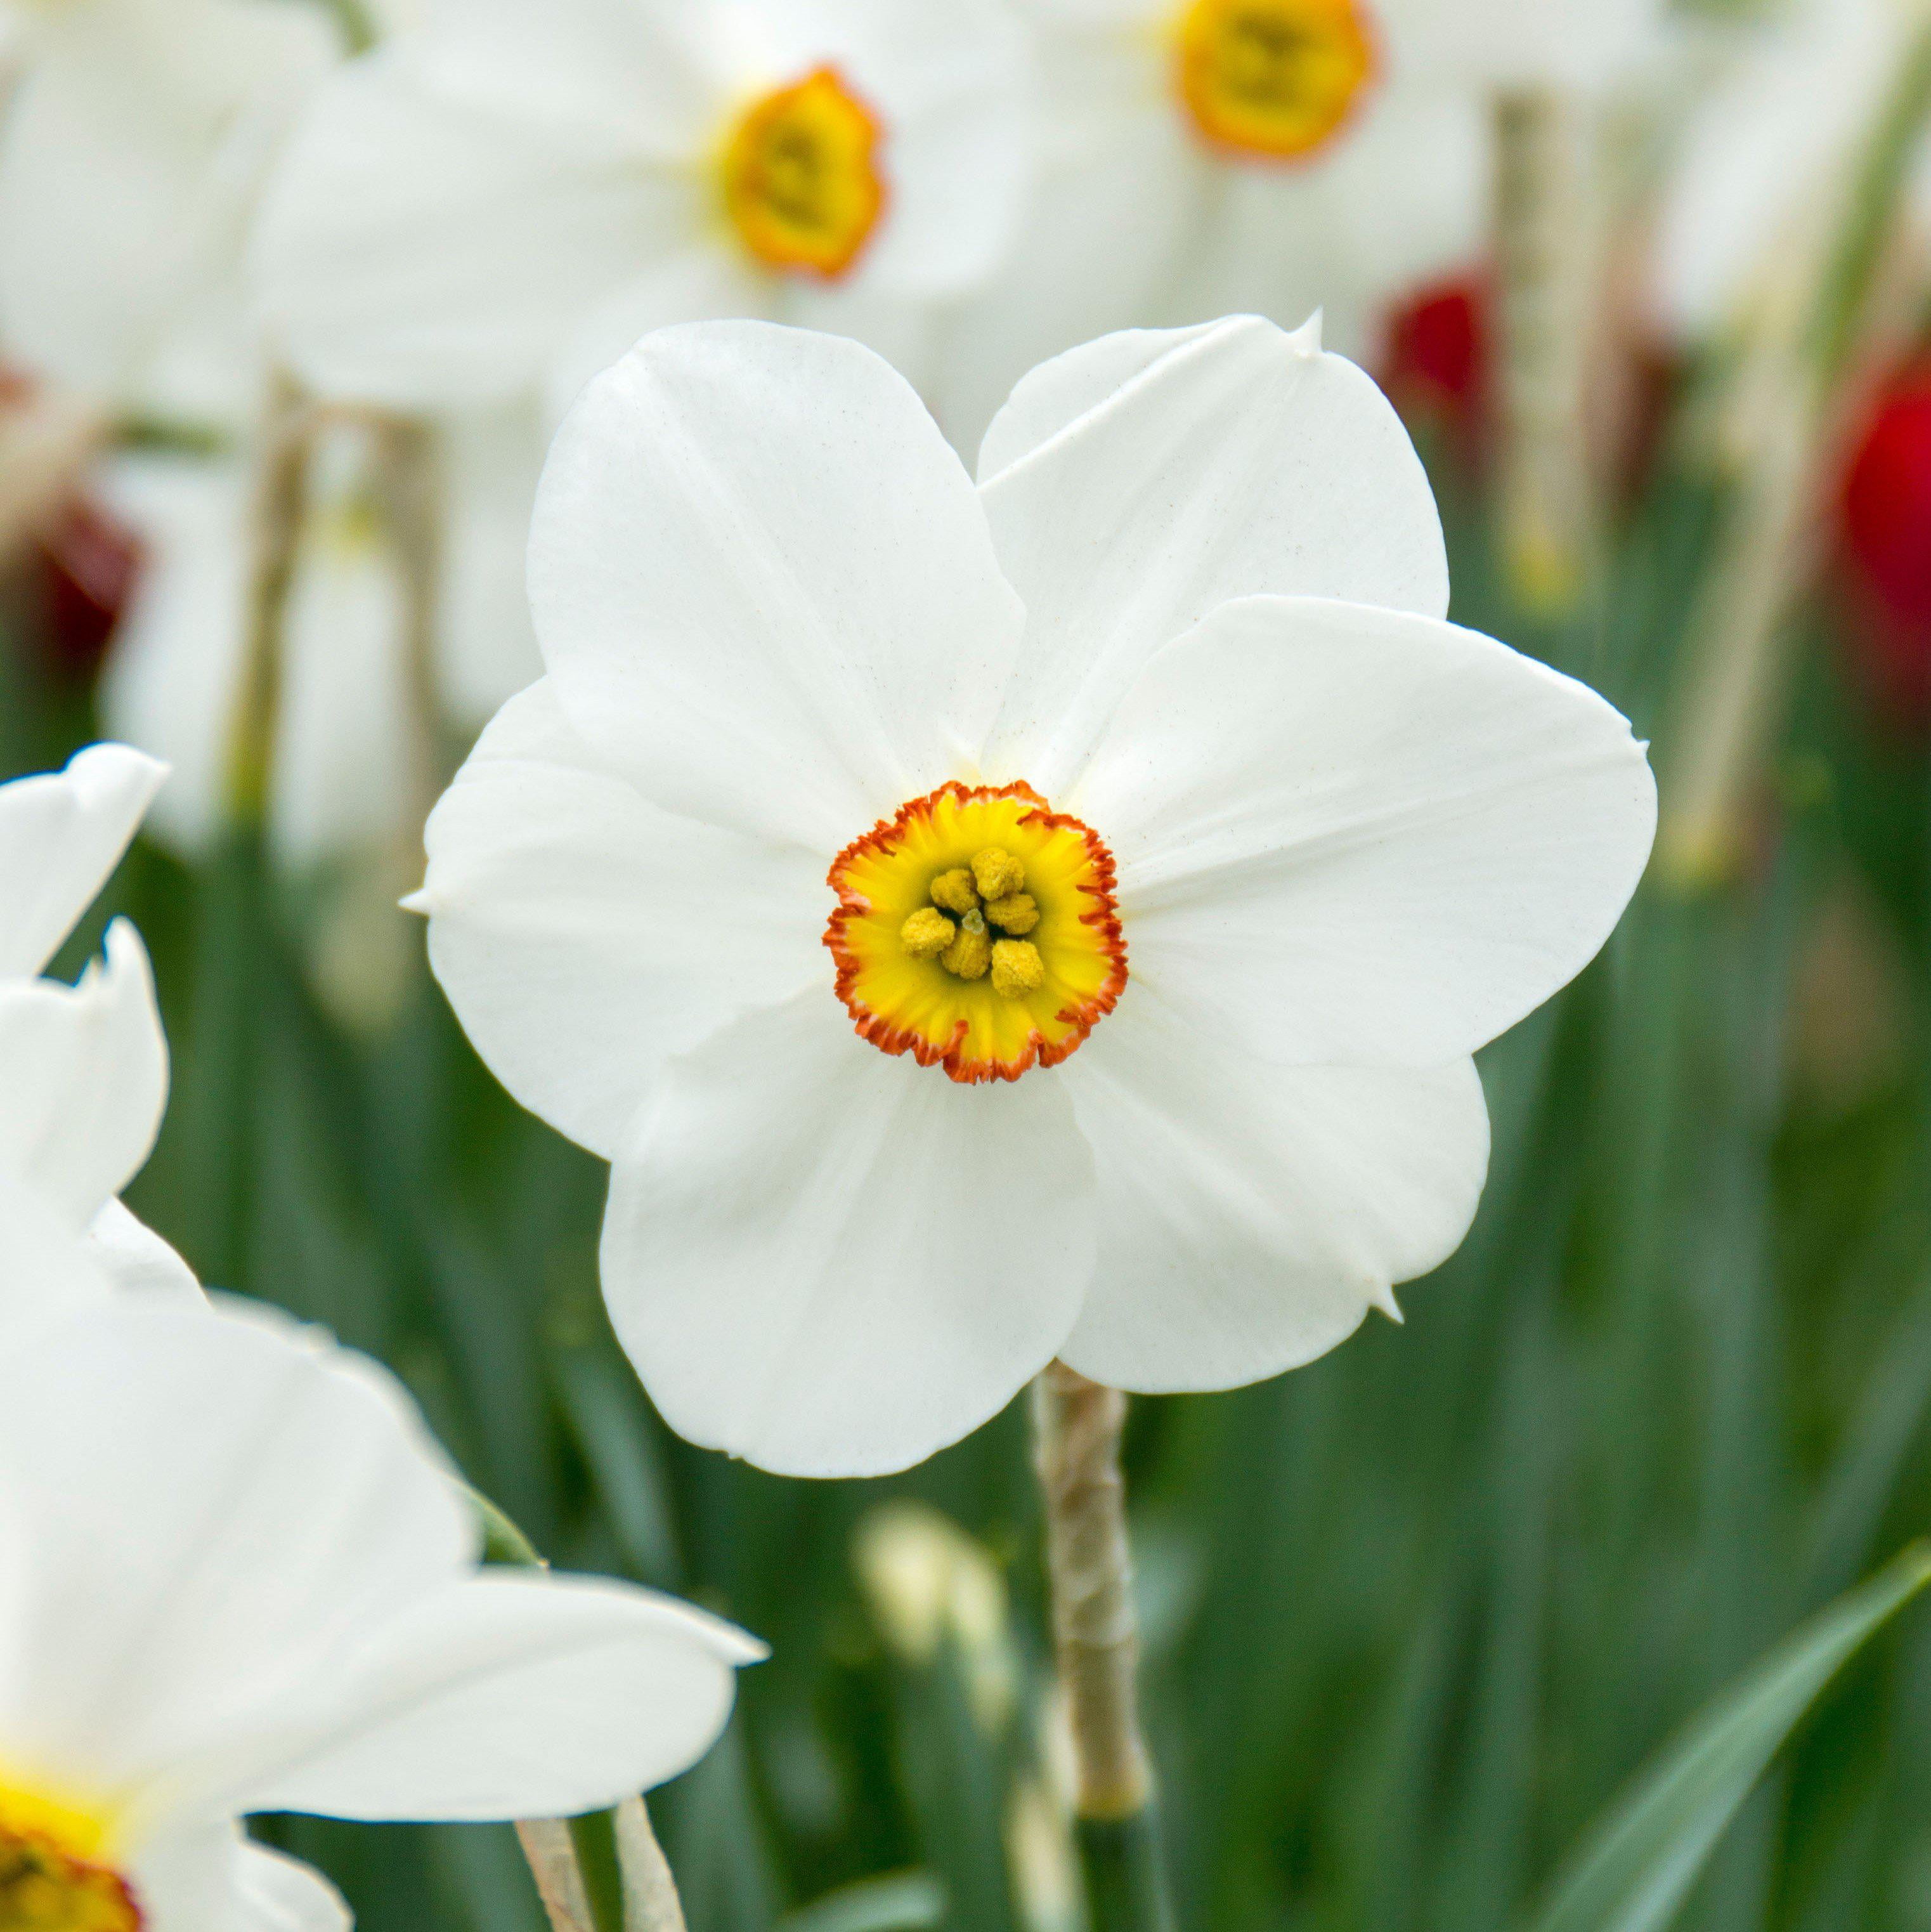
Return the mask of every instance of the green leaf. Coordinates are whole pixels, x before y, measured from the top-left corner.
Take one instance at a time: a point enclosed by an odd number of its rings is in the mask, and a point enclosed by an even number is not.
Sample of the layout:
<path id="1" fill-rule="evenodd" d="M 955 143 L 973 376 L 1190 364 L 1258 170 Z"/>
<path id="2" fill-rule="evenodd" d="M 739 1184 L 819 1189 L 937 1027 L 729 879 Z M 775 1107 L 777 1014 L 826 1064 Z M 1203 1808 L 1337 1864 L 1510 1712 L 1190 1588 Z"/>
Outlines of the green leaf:
<path id="1" fill-rule="evenodd" d="M 783 1919 L 778 1932 L 920 1932 L 940 1924 L 945 1908 L 943 1888 L 931 1874 L 915 1870 L 865 1881 L 827 1895 Z"/>
<path id="2" fill-rule="evenodd" d="M 1529 1922 L 1529 1932 L 1660 1932 L 1673 1918 L 1720 1837 L 1771 1760 L 1833 1676 L 1868 1639 L 1931 1581 L 1931 1545 L 1915 1544 L 1875 1578 L 1822 1612 L 1726 1692 L 1639 1776 L 1632 1789 L 1572 1856 L 1544 1909 Z"/>

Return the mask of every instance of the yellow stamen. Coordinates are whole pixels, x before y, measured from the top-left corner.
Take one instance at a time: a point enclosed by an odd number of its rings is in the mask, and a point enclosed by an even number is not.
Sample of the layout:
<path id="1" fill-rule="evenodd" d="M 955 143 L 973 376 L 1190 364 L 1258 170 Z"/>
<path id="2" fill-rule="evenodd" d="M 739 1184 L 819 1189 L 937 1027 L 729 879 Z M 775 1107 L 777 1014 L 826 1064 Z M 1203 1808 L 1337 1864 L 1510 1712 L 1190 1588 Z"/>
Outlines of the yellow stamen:
<path id="1" fill-rule="evenodd" d="M 962 867 L 946 872 L 933 881 L 930 896 L 936 905 L 962 916 L 978 910 L 979 901 L 972 873 Z"/>
<path id="2" fill-rule="evenodd" d="M 837 992 L 861 1036 L 889 1054 L 907 1054 L 961 1083 L 1016 1080 L 1035 1067 L 1055 1067 L 1072 1054 L 1113 1007 L 1127 984 L 1126 951 L 1114 898 L 1112 856 L 1091 828 L 1060 814 L 1024 783 L 979 788 L 952 782 L 907 805 L 853 842 L 833 863 L 829 880 L 839 899 L 825 937 L 838 967 Z M 997 873 L 1017 869 L 1027 887 L 982 907 L 971 862 L 988 854 L 1003 858 Z M 915 948 L 943 927 L 953 938 L 937 957 L 919 957 Z M 1010 923 L 995 924 L 994 908 Z"/>
<path id="3" fill-rule="evenodd" d="M 1041 916 L 1036 901 L 1030 895 L 1019 893 L 991 901 L 984 908 L 988 922 L 1014 935 L 1023 935 L 1032 931 L 1038 924 Z"/>
<path id="4" fill-rule="evenodd" d="M 905 951 L 913 958 L 924 960 L 939 958 L 952 945 L 958 929 L 954 922 L 933 908 L 925 908 L 913 913 L 905 921 L 900 932 Z"/>
<path id="5" fill-rule="evenodd" d="M 1376 54 L 1361 0 L 1191 0 L 1180 16 L 1177 29 L 1178 86 L 1182 99 L 1201 134 L 1215 145 L 1254 157 L 1282 160 L 1305 158 L 1324 146 L 1349 118 L 1373 75 Z"/>
<path id="6" fill-rule="evenodd" d="M 993 943 L 991 952 L 991 976 L 994 990 L 1006 998 L 1016 999 L 1039 990 L 1045 984 L 1045 974 L 1043 960 L 1036 947 L 1027 940 L 1007 939 Z"/>
<path id="7" fill-rule="evenodd" d="M 741 242 L 766 267 L 835 280 L 853 266 L 876 228 L 885 205 L 885 186 L 877 161 L 881 130 L 871 111 L 828 66 L 757 100 L 743 113 L 731 131 L 720 164 L 725 210 Z"/>
<path id="8" fill-rule="evenodd" d="M 941 956 L 940 963 L 947 970 L 961 979 L 970 981 L 985 978 L 990 968 L 992 950 L 983 915 L 976 908 L 962 919 L 957 938 Z"/>
<path id="9" fill-rule="evenodd" d="M 1024 868 L 1021 862 L 1002 849 L 995 848 L 980 851 L 972 860 L 972 872 L 980 896 L 986 901 L 997 901 L 1019 893 L 1025 884 Z"/>
<path id="10" fill-rule="evenodd" d="M 99 1859 L 110 1834 L 108 1823 L 94 1812 L 19 1785 L 0 1781 L 0 1932 L 139 1932 L 143 1917 L 124 1880 Z"/>

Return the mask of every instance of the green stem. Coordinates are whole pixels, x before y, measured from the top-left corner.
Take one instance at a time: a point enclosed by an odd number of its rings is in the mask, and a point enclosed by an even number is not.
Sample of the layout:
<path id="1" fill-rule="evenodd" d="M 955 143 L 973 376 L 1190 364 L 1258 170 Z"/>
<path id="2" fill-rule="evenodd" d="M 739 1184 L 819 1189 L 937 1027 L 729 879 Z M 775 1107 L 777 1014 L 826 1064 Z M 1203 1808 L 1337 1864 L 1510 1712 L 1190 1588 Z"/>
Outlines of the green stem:
<path id="1" fill-rule="evenodd" d="M 1156 1808 L 1150 1803 L 1129 1818 L 1115 1820 L 1076 1820 L 1075 1840 L 1093 1927 L 1100 1932 L 1171 1932 L 1174 1922 L 1168 1895 L 1160 1832 Z"/>
<path id="2" fill-rule="evenodd" d="M 1035 1384 L 1036 1462 L 1043 1498 L 1057 1658 L 1068 1706 L 1078 1775 L 1074 1822 L 1087 1890 L 1092 1932 L 1166 1932 L 1174 1922 L 1160 1842 L 1150 1761 L 1141 1730 L 1137 1696 L 1138 1640 L 1120 1454 L 1126 1397 L 1054 1362 Z"/>
<path id="3" fill-rule="evenodd" d="M 518 1833 L 554 1932 L 683 1932 L 684 1917 L 669 1869 L 655 1840 L 641 1798 L 632 1798 L 618 1807 L 560 1821 L 535 1820 L 519 1823 Z M 529 1538 L 509 1516 L 483 1493 L 466 1484 L 466 1492 L 483 1528 L 484 1562 L 495 1566 L 542 1570 L 548 1565 Z"/>

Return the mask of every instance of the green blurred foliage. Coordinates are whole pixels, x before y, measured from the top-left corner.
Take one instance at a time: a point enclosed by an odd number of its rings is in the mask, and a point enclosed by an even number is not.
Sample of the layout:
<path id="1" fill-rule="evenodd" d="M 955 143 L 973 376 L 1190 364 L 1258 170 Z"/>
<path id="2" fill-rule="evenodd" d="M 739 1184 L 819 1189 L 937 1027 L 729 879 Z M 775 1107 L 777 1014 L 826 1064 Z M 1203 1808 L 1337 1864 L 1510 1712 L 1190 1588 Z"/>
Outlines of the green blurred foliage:
<path id="1" fill-rule="evenodd" d="M 1931 1524 L 1931 898 L 1925 741 L 1867 703 L 1828 608 L 1819 608 L 1749 875 L 1697 899 L 1646 890 L 1602 959 L 1573 988 L 1483 1056 L 1496 1137 L 1488 1197 L 1463 1252 L 1327 1360 L 1261 1388 L 1136 1406 L 1129 1469 L 1148 1636 L 1146 1689 L 1185 1924 L 1195 1932 L 1492 1932 L 1518 1919 L 1644 1760 L 1772 1642 Z M 1057 1924 L 1051 1857 L 1000 1862 L 1006 1814 L 1039 1772 L 1035 1694 L 1005 1725 L 987 1723 L 951 1650 L 922 1662 L 894 1652 L 865 1606 L 850 1562 L 855 1526 L 887 1496 L 921 1497 L 966 1527 L 1007 1574 L 1017 1671 L 1030 1694 L 1046 1677 L 1036 1508 L 1017 1412 L 916 1473 L 876 1484 L 787 1483 L 682 1444 L 658 1420 L 607 1331 L 595 1280 L 602 1172 L 500 1094 L 419 968 L 393 1028 L 358 1037 L 328 1018 L 310 985 L 306 898 L 241 844 L 196 870 L 139 848 L 63 965 L 82 958 L 109 910 L 131 914 L 152 948 L 175 1054 L 175 1094 L 161 1147 L 131 1198 L 214 1284 L 271 1298 L 386 1360 L 406 1379 L 466 1471 L 558 1563 L 631 1576 L 714 1606 L 771 1642 L 725 1744 L 654 1804 L 695 1932 L 944 1926 L 975 1932 Z M 1909 1620 L 1850 1669 L 1729 1834 L 1678 1922 L 1705 1932 L 1931 1932 L 1931 1622 Z M 1577 670 L 1653 730 L 1719 504 L 1692 479 L 1666 475 L 1624 532 L 1601 620 L 1535 635 L 1499 599 L 1464 479 L 1444 470 L 1462 617 Z M 268 1828 L 337 1878 L 369 1932 L 539 1932 L 541 1918 L 507 1831 L 362 1828 L 287 1820 Z M 0 658 L 0 772 L 47 768 L 92 734 L 86 694 L 42 671 L 17 625 Z"/>

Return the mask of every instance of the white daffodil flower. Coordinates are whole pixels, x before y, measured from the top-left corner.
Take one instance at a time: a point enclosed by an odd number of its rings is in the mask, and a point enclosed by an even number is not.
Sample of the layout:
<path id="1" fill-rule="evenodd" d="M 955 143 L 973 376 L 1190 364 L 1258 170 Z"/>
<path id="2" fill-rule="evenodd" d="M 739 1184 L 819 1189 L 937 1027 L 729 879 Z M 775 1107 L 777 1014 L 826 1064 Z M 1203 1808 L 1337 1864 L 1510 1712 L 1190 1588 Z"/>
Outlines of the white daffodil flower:
<path id="1" fill-rule="evenodd" d="M 970 286 L 994 268 L 1016 214 L 1026 161 L 1022 41 L 995 0 L 439 0 L 425 27 L 352 65 L 326 89 L 281 170 L 266 211 L 259 262 L 266 310 L 299 368 L 323 389 L 403 406 L 465 402 L 524 391 L 559 369 L 588 376 L 649 327 L 699 316 L 776 316 L 864 337 L 892 353 L 912 354 L 925 308 Z"/>
<path id="2" fill-rule="evenodd" d="M 165 765 L 123 744 L 101 744 L 79 752 L 64 770 L 0 786 L 0 1219 L 19 1224 L 37 1256 L 53 1255 L 61 1242 L 82 1246 L 85 1258 L 67 1270 L 41 1262 L 21 1274 L 63 1289 L 73 1281 L 162 1292 L 181 1300 L 199 1300 L 199 1288 L 172 1248 L 132 1216 L 117 1198 L 151 1153 L 166 1102 L 169 1060 L 146 952 L 133 928 L 123 920 L 108 928 L 102 958 L 89 963 L 75 987 L 40 976 L 115 868 L 167 774 Z"/>
<path id="3" fill-rule="evenodd" d="M 1324 306 L 1329 339 L 1352 356 L 1369 352 L 1387 304 L 1436 275 L 1465 270 L 1483 248 L 1489 172 L 1483 106 L 1466 87 L 1449 84 L 1408 42 L 1404 0 L 1022 0 L 1037 44 L 1043 103 L 1042 157 L 1021 235 L 997 281 L 950 316 L 930 382 L 937 412 L 959 447 L 970 449 L 1018 376 L 1038 362 L 1104 332 L 1131 325 L 1195 322 L 1245 309 L 1291 322 Z"/>
<path id="4" fill-rule="evenodd" d="M 532 602 L 548 676 L 502 711 L 430 820 L 425 890 L 432 964 L 481 1054 L 522 1102 L 614 1164 L 601 1261 L 616 1328 L 664 1416 L 688 1437 L 790 1473 L 870 1473 L 910 1463 L 985 1420 L 1056 1354 L 1096 1379 L 1142 1391 L 1229 1387 L 1318 1357 L 1462 1240 L 1485 1178 L 1487 1117 L 1471 1054 L 1561 987 L 1601 946 L 1644 868 L 1655 823 L 1652 776 L 1623 718 L 1583 686 L 1447 621 L 1447 567 L 1429 484 L 1396 416 L 1360 370 L 1299 334 L 1247 317 L 1178 332 L 1119 334 L 1058 358 L 1022 382 L 986 439 L 977 490 L 905 382 L 859 345 L 749 322 L 687 326 L 652 337 L 592 385 L 561 430 L 540 489 L 531 547 Z"/>
<path id="5" fill-rule="evenodd" d="M 406 1394 L 384 1370 L 271 1312 L 232 1305 L 197 1314 L 125 1300 L 45 1325 L 0 1354 L 0 1924 L 111 1932 L 334 1932 L 349 1923 L 346 1906 L 318 1873 L 247 1840 L 238 1821 L 252 1810 L 307 1812 L 358 1820 L 470 1820 L 573 1814 L 613 1803 L 684 1770 L 712 1744 L 730 1712 L 735 1670 L 763 1652 L 735 1628 L 651 1592 L 603 1580 L 481 1569 L 475 1517 Z"/>
<path id="6" fill-rule="evenodd" d="M 60 0 L 24 10 L 19 85 L 0 132 L 0 338 L 10 358 L 112 406 L 202 422 L 244 421 L 255 401 L 259 372 L 241 270 L 246 236 L 263 176 L 301 102 L 338 55 L 324 10 L 274 0 Z"/>

